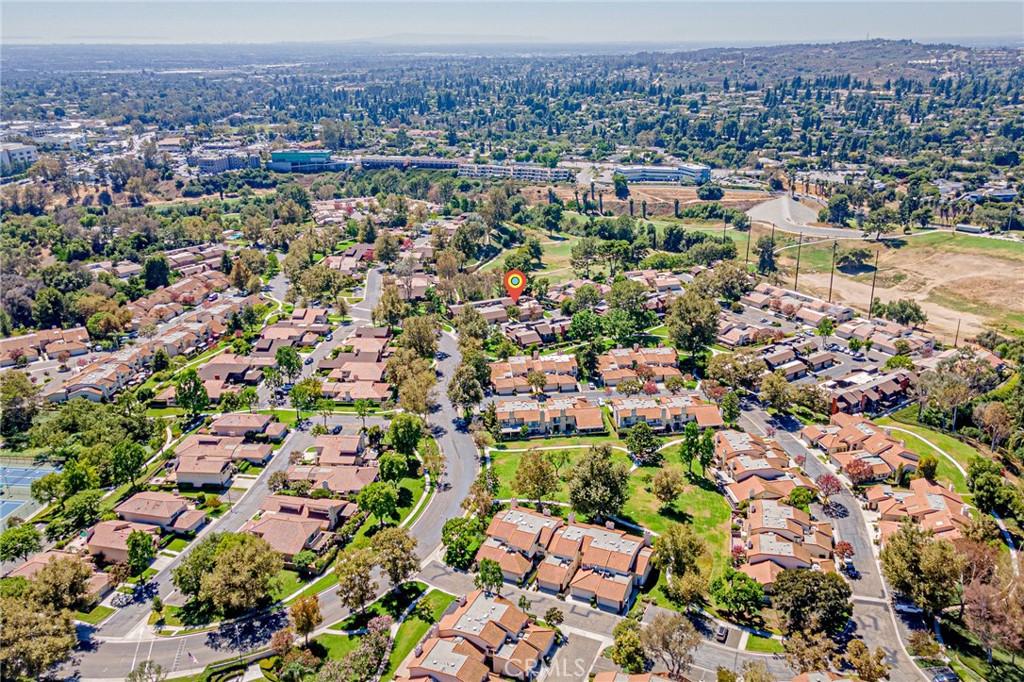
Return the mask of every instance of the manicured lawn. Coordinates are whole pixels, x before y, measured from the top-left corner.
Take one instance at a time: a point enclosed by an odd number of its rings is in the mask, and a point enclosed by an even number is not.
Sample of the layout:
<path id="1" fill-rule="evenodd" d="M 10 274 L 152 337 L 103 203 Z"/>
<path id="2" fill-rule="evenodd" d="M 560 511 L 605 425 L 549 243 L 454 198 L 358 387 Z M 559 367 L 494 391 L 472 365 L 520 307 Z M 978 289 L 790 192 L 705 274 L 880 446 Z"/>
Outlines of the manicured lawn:
<path id="1" fill-rule="evenodd" d="M 587 447 L 605 443 L 625 447 L 624 443 L 614 435 L 602 435 L 598 436 L 582 436 L 549 438 L 528 440 L 513 440 L 500 443 L 495 446 L 495 450 L 514 449 L 528 449 L 535 446 L 540 447 L 579 446 Z"/>
<path id="2" fill-rule="evenodd" d="M 277 574 L 278 582 L 277 587 L 271 592 L 271 596 L 277 601 L 284 599 L 300 589 L 305 583 L 300 577 L 297 571 L 290 569 L 283 569 Z"/>
<path id="3" fill-rule="evenodd" d="M 310 643 L 315 642 L 323 647 L 327 659 L 334 660 L 338 660 L 342 659 L 359 645 L 360 636 L 337 635 L 331 634 L 323 634 L 313 638 Z"/>
<path id="4" fill-rule="evenodd" d="M 332 587 L 337 584 L 337 576 L 334 572 L 333 567 L 329 569 L 315 581 L 307 586 L 300 596 L 307 596 L 311 594 L 318 594 Z M 291 603 L 290 601 L 285 603 Z"/>
<path id="5" fill-rule="evenodd" d="M 941 623 L 943 640 L 951 656 L 955 656 L 961 664 L 978 675 L 988 680 L 1004 682 L 1024 682 L 1024 669 L 1018 656 L 1015 664 L 1010 654 L 1000 649 L 994 649 L 992 666 L 988 664 L 985 649 L 960 621 L 950 618 L 944 618 Z"/>
<path id="6" fill-rule="evenodd" d="M 953 437 L 920 424 L 910 424 L 887 417 L 876 421 L 881 426 L 893 426 L 910 431 L 930 441 L 943 450 L 966 469 L 972 458 L 980 454 L 972 446 L 960 441 Z M 906 436 L 907 440 L 907 447 L 913 448 L 909 441 L 911 438 L 920 443 L 923 451 L 918 454 L 933 454 L 932 448 L 912 436 L 900 431 L 893 431 L 894 435 L 899 438 Z M 967 491 L 967 487 L 961 488 L 955 480 L 951 479 L 961 491 Z M 939 459 L 940 471 L 942 462 L 946 458 L 936 455 Z"/>
<path id="7" fill-rule="evenodd" d="M 408 582 L 403 584 L 398 592 L 388 592 L 379 599 L 367 606 L 363 612 L 353 614 L 344 620 L 332 625 L 331 629 L 348 631 L 364 629 L 372 618 L 383 615 L 388 615 L 396 619 L 427 589 L 425 584 L 418 582 Z"/>
<path id="8" fill-rule="evenodd" d="M 500 483 L 497 496 L 502 499 L 516 497 L 516 493 L 512 489 L 511 485 L 521 458 L 527 453 L 523 452 L 513 452 L 491 451 L 491 467 L 497 475 Z M 567 475 L 573 465 L 581 456 L 587 452 L 587 447 L 579 447 L 556 450 L 545 449 L 540 452 L 549 457 L 567 455 L 569 460 L 560 470 L 560 483 L 559 490 L 550 497 L 553 501 L 568 502 L 568 484 Z M 628 466 L 630 462 L 626 453 L 619 450 L 612 450 L 612 461 L 622 462 Z M 546 447 L 550 441 L 540 441 L 538 447 L 542 442 Z"/>
<path id="9" fill-rule="evenodd" d="M 77 620 L 94 625 L 99 623 L 109 616 L 114 613 L 115 609 L 102 605 L 98 605 L 88 612 L 77 612 L 74 617 Z"/>
<path id="10" fill-rule="evenodd" d="M 644 467 L 633 472 L 630 483 L 630 495 L 623 514 L 626 520 L 636 523 L 657 533 L 664 532 L 672 522 L 689 524 L 696 534 L 705 540 L 708 546 L 710 559 L 702 568 L 708 571 L 712 579 L 725 568 L 729 551 L 730 525 L 730 506 L 709 480 L 696 475 L 689 477 L 683 492 L 670 507 L 664 508 L 650 490 L 650 482 L 658 468 Z M 685 468 L 680 463 L 667 461 L 662 464 L 666 468 L 674 468 L 685 473 Z"/>
<path id="11" fill-rule="evenodd" d="M 398 516 L 400 524 L 409 515 L 424 492 L 425 488 L 425 479 L 408 477 L 400 481 L 399 488 Z M 372 536 L 380 525 L 380 520 L 371 514 L 353 538 L 354 542 L 361 541 Z"/>
<path id="12" fill-rule="evenodd" d="M 189 545 L 189 541 L 183 538 L 177 537 L 172 540 L 164 549 L 174 552 L 181 552 Z"/>
<path id="13" fill-rule="evenodd" d="M 384 679 L 389 679 L 396 671 L 401 663 L 405 659 L 427 632 L 432 624 L 438 621 L 450 604 L 454 601 L 455 597 L 446 593 L 434 590 L 424 597 L 420 604 L 400 626 L 396 635 L 394 647 L 389 658 L 389 664 Z"/>
<path id="14" fill-rule="evenodd" d="M 784 650 L 781 641 L 773 638 L 766 638 L 754 635 L 750 635 L 746 644 L 746 650 L 751 651 L 765 653 L 780 653 Z"/>

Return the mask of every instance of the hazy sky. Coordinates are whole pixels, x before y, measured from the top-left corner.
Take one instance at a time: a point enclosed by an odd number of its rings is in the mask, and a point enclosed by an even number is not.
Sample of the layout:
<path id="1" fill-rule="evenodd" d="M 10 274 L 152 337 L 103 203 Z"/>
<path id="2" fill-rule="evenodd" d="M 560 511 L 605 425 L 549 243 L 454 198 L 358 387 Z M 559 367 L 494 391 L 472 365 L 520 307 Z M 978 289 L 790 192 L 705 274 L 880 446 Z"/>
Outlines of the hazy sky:
<path id="1" fill-rule="evenodd" d="M 610 42 L 689 45 L 834 41 L 881 37 L 926 40 L 952 39 L 970 42 L 1006 37 L 1020 44 L 1024 30 L 1024 2 L 874 2 L 819 0 L 815 2 L 718 1 L 714 2 L 632 2 L 628 0 L 576 2 L 418 2 L 317 2 L 282 0 L 275 2 L 190 2 L 137 0 L 122 2 L 1 1 L 2 43 L 245 43 L 370 41 L 449 44 L 515 41 L 549 44 L 606 43 Z"/>

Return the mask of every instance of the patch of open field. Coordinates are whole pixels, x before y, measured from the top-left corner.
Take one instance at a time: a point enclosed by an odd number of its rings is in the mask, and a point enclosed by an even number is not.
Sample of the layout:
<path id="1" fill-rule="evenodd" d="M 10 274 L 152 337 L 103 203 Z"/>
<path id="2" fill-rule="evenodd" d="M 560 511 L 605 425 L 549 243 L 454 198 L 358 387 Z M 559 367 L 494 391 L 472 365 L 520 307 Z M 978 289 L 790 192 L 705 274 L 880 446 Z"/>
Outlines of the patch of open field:
<path id="1" fill-rule="evenodd" d="M 930 318 L 926 328 L 944 340 L 952 341 L 959 323 L 961 337 L 977 333 L 987 327 L 1024 329 L 1024 297 L 1008 296 L 1007 292 L 1024 290 L 1024 243 L 958 234 L 943 231 L 917 235 L 881 243 L 870 240 L 842 240 L 840 247 L 864 246 L 880 254 L 875 296 L 885 302 L 901 298 L 917 300 Z M 800 289 L 824 296 L 828 294 L 832 241 L 824 240 L 801 248 Z M 874 271 L 873 262 L 859 268 L 836 270 L 832 297 L 864 312 L 868 309 Z M 780 254 L 780 261 L 785 267 L 786 277 L 791 284 L 796 261 L 796 249 L 788 249 Z"/>

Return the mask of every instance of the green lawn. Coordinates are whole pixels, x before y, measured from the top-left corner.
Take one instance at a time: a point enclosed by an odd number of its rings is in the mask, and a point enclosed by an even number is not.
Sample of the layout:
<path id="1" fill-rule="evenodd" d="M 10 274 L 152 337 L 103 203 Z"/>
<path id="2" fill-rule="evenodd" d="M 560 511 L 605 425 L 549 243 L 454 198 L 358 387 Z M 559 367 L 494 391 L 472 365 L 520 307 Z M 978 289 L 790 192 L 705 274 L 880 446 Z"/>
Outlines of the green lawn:
<path id="1" fill-rule="evenodd" d="M 579 436 L 561 437 L 527 440 L 513 440 L 500 443 L 495 446 L 495 452 L 510 449 L 515 450 L 519 449 L 525 450 L 535 446 L 542 447 L 564 447 L 575 446 L 588 447 L 592 445 L 609 444 L 625 447 L 624 443 L 615 435 L 603 435 L 599 436 Z"/>
<path id="2" fill-rule="evenodd" d="M 274 601 L 279 601 L 286 598 L 300 589 L 306 583 L 300 577 L 297 571 L 290 569 L 283 569 L 277 574 L 278 584 L 271 592 Z"/>
<path id="3" fill-rule="evenodd" d="M 1015 662 L 1009 653 L 999 649 L 993 649 L 993 664 L 988 665 L 985 649 L 960 621 L 947 617 L 941 621 L 943 640 L 951 657 L 955 657 L 965 667 L 987 680 L 1003 682 L 1024 682 L 1024 669 L 1019 656 Z"/>
<path id="4" fill-rule="evenodd" d="M 164 548 L 170 551 L 177 552 L 181 552 L 189 545 L 189 541 L 183 538 L 176 537 Z"/>
<path id="5" fill-rule="evenodd" d="M 767 638 L 754 635 L 750 635 L 746 644 L 746 650 L 749 651 L 764 653 L 780 653 L 784 650 L 781 641 L 773 638 Z"/>
<path id="6" fill-rule="evenodd" d="M 342 659 L 359 645 L 360 636 L 337 635 L 331 634 L 322 634 L 312 639 L 311 643 L 315 642 L 321 646 L 324 650 L 326 658 L 332 660 L 338 660 Z"/>
<path id="7" fill-rule="evenodd" d="M 399 498 L 398 509 L 399 523 L 405 520 L 409 515 L 424 492 L 425 488 L 425 478 L 406 477 L 399 483 Z M 372 536 L 380 525 L 380 520 L 375 515 L 370 515 L 354 537 L 353 542 L 363 541 Z"/>
<path id="8" fill-rule="evenodd" d="M 926 426 L 895 420 L 889 416 L 875 421 L 880 425 L 897 427 L 909 431 L 941 448 L 952 457 L 966 469 L 969 463 L 970 459 L 980 454 L 977 450 L 949 435 L 934 430 Z M 932 448 L 926 445 L 916 437 L 900 431 L 894 431 L 893 436 L 907 439 L 907 447 L 911 449 L 919 446 L 918 454 L 936 454 L 940 463 L 940 477 L 942 474 L 942 466 L 944 461 L 959 479 L 950 476 L 949 480 L 955 483 L 961 492 L 967 491 L 962 477 L 948 462 L 946 458 L 934 452 Z"/>
<path id="9" fill-rule="evenodd" d="M 500 483 L 497 496 L 502 499 L 516 497 L 516 493 L 512 490 L 511 485 L 521 458 L 526 452 L 491 451 L 491 467 L 497 475 Z M 588 450 L 584 447 L 555 450 L 546 449 L 541 451 L 545 456 L 568 455 L 568 462 L 560 469 L 560 483 L 559 490 L 550 498 L 555 501 L 568 502 L 568 481 L 566 477 L 574 462 Z M 626 453 L 618 450 L 612 450 L 612 459 L 630 466 L 630 461 Z M 538 445 L 548 446 L 551 441 L 540 441 Z"/>
<path id="10" fill-rule="evenodd" d="M 658 533 L 664 532 L 672 522 L 690 524 L 695 533 L 706 541 L 711 559 L 702 566 L 713 579 L 726 566 L 730 547 L 730 508 L 724 497 L 717 491 L 710 480 L 695 475 L 689 477 L 683 492 L 669 508 L 662 508 L 660 502 L 650 490 L 650 480 L 657 471 L 655 467 L 644 467 L 633 472 L 630 483 L 630 495 L 623 513 L 625 519 Z M 666 460 L 662 466 L 685 472 L 685 467 L 678 463 Z"/>
<path id="11" fill-rule="evenodd" d="M 115 612 L 115 609 L 101 605 L 96 605 L 91 611 L 85 612 L 78 611 L 75 615 L 75 619 L 89 624 L 96 625 Z"/>
<path id="12" fill-rule="evenodd" d="M 300 596 L 307 596 L 313 594 L 318 594 L 332 587 L 337 584 L 337 576 L 332 566 L 322 575 L 315 581 L 306 587 Z M 288 605 L 291 601 L 285 603 Z"/>
<path id="13" fill-rule="evenodd" d="M 456 597 L 440 591 L 435 590 L 426 595 L 414 611 L 400 626 L 396 635 L 394 647 L 389 658 L 389 664 L 384 679 L 390 679 L 404 660 L 428 631 L 431 625 L 437 621 Z"/>
<path id="14" fill-rule="evenodd" d="M 388 615 L 397 620 L 406 609 L 418 598 L 422 595 L 427 588 L 425 584 L 415 581 L 402 584 L 401 589 L 397 592 L 389 592 L 367 606 L 363 612 L 353 614 L 341 621 L 332 625 L 331 629 L 348 631 L 364 629 L 372 618 L 383 615 Z"/>

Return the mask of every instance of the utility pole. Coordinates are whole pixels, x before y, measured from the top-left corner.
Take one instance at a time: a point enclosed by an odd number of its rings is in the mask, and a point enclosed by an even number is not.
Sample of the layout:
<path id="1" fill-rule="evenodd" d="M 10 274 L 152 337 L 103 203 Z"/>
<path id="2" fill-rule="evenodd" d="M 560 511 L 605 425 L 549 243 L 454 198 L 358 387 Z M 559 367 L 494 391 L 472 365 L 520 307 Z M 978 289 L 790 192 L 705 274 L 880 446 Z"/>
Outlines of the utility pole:
<path id="1" fill-rule="evenodd" d="M 828 298 L 828 302 L 831 303 L 832 301 L 833 284 L 834 280 L 834 275 L 836 260 L 837 244 L 837 240 L 834 240 L 832 254 L 832 262 L 830 278 L 830 282 Z"/>
<path id="2" fill-rule="evenodd" d="M 873 315 L 873 306 L 874 294 L 877 276 L 878 268 L 878 263 L 880 251 L 876 252 L 876 257 L 875 266 L 873 274 L 870 298 L 869 305 L 869 319 L 871 319 Z"/>
<path id="3" fill-rule="evenodd" d="M 800 262 L 802 246 L 802 233 L 799 234 L 797 256 L 796 265 L 796 269 L 794 283 L 794 290 L 798 290 L 798 283 Z"/>
<path id="4" fill-rule="evenodd" d="M 958 324 L 955 337 L 954 344 L 954 348 L 956 348 L 957 347 L 960 328 L 962 320 L 962 318 L 958 320 Z"/>

